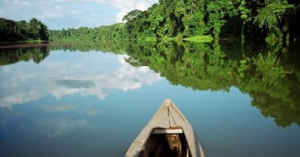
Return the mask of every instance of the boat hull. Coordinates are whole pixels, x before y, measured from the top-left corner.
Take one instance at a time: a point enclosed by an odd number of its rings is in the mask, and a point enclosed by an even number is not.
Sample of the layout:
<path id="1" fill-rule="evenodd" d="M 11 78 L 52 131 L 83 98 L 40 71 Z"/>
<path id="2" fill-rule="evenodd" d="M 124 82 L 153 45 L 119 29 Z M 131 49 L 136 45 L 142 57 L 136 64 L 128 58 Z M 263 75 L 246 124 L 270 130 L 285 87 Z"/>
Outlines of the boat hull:
<path id="1" fill-rule="evenodd" d="M 133 142 L 127 151 L 124 157 L 154 157 L 165 156 L 172 157 L 170 156 L 181 157 L 206 157 L 201 143 L 189 122 L 174 104 L 170 99 L 166 99 L 153 117 L 144 128 Z"/>

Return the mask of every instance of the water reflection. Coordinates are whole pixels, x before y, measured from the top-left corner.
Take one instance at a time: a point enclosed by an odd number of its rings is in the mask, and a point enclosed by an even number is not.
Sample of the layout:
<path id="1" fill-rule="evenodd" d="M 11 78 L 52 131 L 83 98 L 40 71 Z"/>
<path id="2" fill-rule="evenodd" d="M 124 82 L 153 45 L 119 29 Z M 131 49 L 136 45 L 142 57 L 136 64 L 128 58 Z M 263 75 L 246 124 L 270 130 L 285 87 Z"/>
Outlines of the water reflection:
<path id="1" fill-rule="evenodd" d="M 296 58 L 300 57 L 296 50 L 300 50 L 292 46 L 290 49 L 274 47 L 267 49 L 258 46 L 254 47 L 246 46 L 242 48 L 234 44 L 227 44 L 221 45 L 182 43 L 160 43 L 156 45 L 146 45 L 132 44 L 127 47 L 130 58 L 126 60 L 134 66 L 145 65 L 164 76 L 173 84 L 178 85 L 178 84 L 198 90 L 219 90 L 228 91 L 230 87 L 234 86 L 239 88 L 243 92 L 248 93 L 252 98 L 252 105 L 260 109 L 262 114 L 266 117 L 274 117 L 277 125 L 281 127 L 285 127 L 289 126 L 293 123 L 300 125 L 300 101 L 298 97 L 300 93 L 300 65 Z"/>
<path id="2" fill-rule="evenodd" d="M 35 62 L 35 63 L 39 63 L 49 55 L 49 44 L 25 44 L 21 45 L 17 44 L 18 45 L 1 45 L 2 48 L 0 48 L 0 65 L 6 65 L 15 63 L 20 61 L 24 61 L 27 62 L 31 60 Z"/>
<path id="3" fill-rule="evenodd" d="M 85 119 L 71 120 L 72 119 L 62 118 L 46 118 L 45 119 L 41 119 L 38 123 L 40 127 L 42 132 L 41 134 L 51 137 L 59 136 L 68 134 L 71 131 L 76 129 L 85 128 L 89 125 Z"/>
<path id="4" fill-rule="evenodd" d="M 194 127 L 203 143 L 209 156 L 258 156 L 262 154 L 269 156 L 299 156 L 299 125 L 299 103 L 298 99 L 299 91 L 299 67 L 297 48 L 286 49 L 276 48 L 272 50 L 259 47 L 242 47 L 233 43 L 222 44 L 162 43 L 101 43 L 61 44 L 51 43 L 42 54 L 32 52 L 29 47 L 27 51 L 8 49 L 1 49 L 0 88 L 0 156 L 22 156 L 25 152 L 29 156 L 77 156 L 123 156 L 126 150 L 132 141 L 158 108 L 163 99 L 172 98 Z M 42 56 L 48 54 L 35 63 L 34 55 Z M 273 121 L 273 118 L 278 126 L 287 128 L 278 128 Z M 38 47 L 33 47 L 36 51 L 41 49 Z M 115 52 L 118 54 L 106 53 L 102 52 Z"/>
<path id="5" fill-rule="evenodd" d="M 78 109 L 78 105 L 72 104 L 64 104 L 62 105 L 40 105 L 40 108 L 45 111 L 48 112 L 66 112 L 71 110 L 75 110 Z"/>
<path id="6" fill-rule="evenodd" d="M 73 54 L 62 54 L 58 51 L 56 51 L 48 58 L 37 65 L 31 62 L 27 63 L 21 62 L 20 63 L 8 66 L 3 66 L 0 68 L 1 84 L 0 107 L 7 107 L 12 110 L 14 104 L 22 104 L 51 95 L 59 99 L 67 95 L 81 94 L 81 96 L 94 95 L 103 100 L 107 95 L 107 90 L 112 90 L 112 89 L 124 91 L 139 89 L 145 84 L 151 84 L 160 80 L 161 79 L 159 75 L 154 73 L 147 67 L 133 67 L 126 62 L 127 55 L 121 55 L 115 56 L 111 54 L 103 54 L 99 52 L 90 52 L 90 54 L 86 55 L 79 52 L 70 52 Z M 11 50 L 2 54 L 2 57 L 8 55 L 16 56 L 20 55 L 18 48 L 15 52 Z M 37 53 L 31 53 L 32 59 L 36 55 L 41 56 Z M 77 70 L 83 71 L 83 75 L 78 75 Z M 31 51 L 30 49 L 25 52 L 35 52 L 36 47 Z M 18 61 L 22 61 L 21 56 Z M 106 62 L 112 62 L 107 65 Z M 42 54 L 45 52 L 39 52 Z M 9 65 L 11 62 L 7 62 Z"/>
<path id="7" fill-rule="evenodd" d="M 260 109 L 262 114 L 266 117 L 274 117 L 277 125 L 281 127 L 285 127 L 289 126 L 293 123 L 300 125 L 300 101 L 298 97 L 300 93 L 300 63 L 298 62 L 299 54 L 297 53 L 298 47 L 292 46 L 289 49 L 280 47 L 260 47 L 246 46 L 242 47 L 238 44 L 233 43 L 213 44 L 201 44 L 168 42 L 152 43 L 136 43 L 116 42 L 110 44 L 105 43 L 98 43 L 64 44 L 52 43 L 50 47 L 43 47 L 20 49 L 9 49 L 1 53 L 1 64 L 4 65 L 14 63 L 18 61 L 25 61 L 32 60 L 37 63 L 40 63 L 37 71 L 29 72 L 25 69 L 32 69 L 34 64 L 19 64 L 8 67 L 4 66 L 0 68 L 1 82 L 1 90 L 5 89 L 0 98 L 0 106 L 12 109 L 13 104 L 19 104 L 31 101 L 48 95 L 52 95 L 59 99 L 65 95 L 70 95 L 79 93 L 83 96 L 88 95 L 96 95 L 99 99 L 103 99 L 107 96 L 106 89 L 116 89 L 124 91 L 141 88 L 143 84 L 151 84 L 160 80 L 160 75 L 150 72 L 153 70 L 166 78 L 174 85 L 180 85 L 191 88 L 195 90 L 228 91 L 233 86 L 238 87 L 242 92 L 247 93 L 252 97 L 252 105 Z M 113 52 L 119 54 L 127 53 L 127 55 L 118 55 L 118 62 L 121 66 L 112 72 L 98 74 L 96 66 L 100 67 L 94 62 L 101 62 L 101 58 L 97 57 L 97 53 L 94 53 L 88 60 L 87 64 L 76 64 L 83 63 L 83 58 L 77 58 L 76 61 L 70 62 L 55 60 L 41 62 L 49 53 L 49 49 L 54 50 L 60 49 L 76 51 L 84 51 L 99 50 L 103 52 Z M 92 74 L 87 74 L 83 76 L 76 76 L 76 70 L 87 71 L 92 71 Z M 34 88 L 29 88 L 33 84 L 35 84 Z M 105 54 L 108 59 L 110 54 Z"/>

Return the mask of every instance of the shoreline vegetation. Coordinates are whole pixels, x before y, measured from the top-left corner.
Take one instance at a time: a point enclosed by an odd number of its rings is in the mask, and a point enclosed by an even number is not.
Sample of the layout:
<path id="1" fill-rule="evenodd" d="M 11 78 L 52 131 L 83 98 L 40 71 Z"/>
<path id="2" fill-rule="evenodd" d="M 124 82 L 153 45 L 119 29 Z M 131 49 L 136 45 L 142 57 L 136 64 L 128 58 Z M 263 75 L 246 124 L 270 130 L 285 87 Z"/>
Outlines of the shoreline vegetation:
<path id="1" fill-rule="evenodd" d="M 213 41 L 214 40 L 212 36 L 205 35 L 207 36 L 194 36 L 182 39 L 185 41 L 196 42 L 198 42 L 209 43 Z"/>
<path id="2" fill-rule="evenodd" d="M 0 42 L 0 46 L 3 45 L 12 44 L 16 44 L 29 43 L 27 44 L 36 43 L 45 43 L 50 41 L 48 40 L 19 40 L 17 41 L 4 41 Z"/>
<path id="3" fill-rule="evenodd" d="M 266 117 L 273 117 L 278 127 L 284 128 L 292 125 L 296 125 L 300 126 L 300 101 L 299 97 L 300 89 L 300 82 L 299 41 L 290 44 L 289 48 L 284 48 L 278 44 L 277 47 L 265 47 L 259 44 L 251 45 L 240 45 L 239 42 L 234 43 L 221 42 L 219 46 L 217 43 L 205 43 L 183 42 L 172 41 L 170 42 L 149 42 L 127 41 L 122 42 L 112 41 L 101 41 L 95 42 L 84 41 L 80 42 L 71 42 L 67 43 L 61 42 L 53 42 L 33 45 L 29 48 L 25 48 L 21 47 L 12 49 L 0 50 L 0 65 L 16 64 L 18 61 L 40 63 L 54 51 L 58 50 L 71 53 L 76 52 L 88 53 L 92 51 L 101 51 L 101 53 L 128 54 L 128 57 L 125 61 L 131 65 L 137 67 L 146 66 L 161 76 L 166 78 L 172 85 L 178 85 L 200 91 L 228 91 L 233 87 L 238 88 L 241 92 L 249 94 L 252 99 L 252 105 L 260 110 L 262 115 Z"/>
<path id="4" fill-rule="evenodd" d="M 15 21 L 3 18 L 0 18 L 0 43 L 11 43 L 26 42 L 30 43 L 37 42 L 49 41 L 49 37 L 48 30 L 47 26 L 40 21 L 34 18 L 33 18 L 28 22 L 27 22 L 23 20 L 19 21 Z"/>
<path id="5" fill-rule="evenodd" d="M 118 23 L 107 26 L 102 26 L 94 28 L 81 27 L 77 29 L 70 28 L 59 30 L 49 30 L 50 40 L 54 41 L 63 40 L 73 41 L 86 40 L 91 40 L 95 41 L 104 40 L 127 40 L 150 41 L 158 41 L 175 40 L 179 41 L 183 40 L 200 42 L 203 41 L 202 36 L 210 36 L 213 40 L 209 39 L 209 41 L 230 40 L 236 40 L 242 42 L 240 43 L 255 41 L 259 40 L 271 45 L 277 44 L 288 45 L 292 41 L 299 40 L 300 32 L 300 2 L 295 0 L 270 0 L 266 1 L 248 0 L 159 0 L 159 2 L 149 7 L 146 11 L 134 10 L 125 15 L 123 19 L 123 23 Z"/>
<path id="6" fill-rule="evenodd" d="M 81 27 L 76 29 L 70 28 L 59 30 L 49 30 L 46 25 L 34 18 L 28 22 L 24 21 L 14 21 L 3 18 L 0 18 L 0 42 L 24 42 L 63 41 L 94 41 L 109 40 L 164 41 L 174 41 L 209 42 L 223 40 L 236 40 L 242 43 L 249 41 L 259 40 L 271 45 L 280 44 L 287 47 L 289 43 L 300 39 L 300 2 L 296 0 L 271 0 L 267 1 L 247 0 L 159 0 L 159 3 L 153 5 L 144 11 L 136 10 L 130 11 L 123 19 L 123 23 L 118 23 L 106 26 L 101 26 L 93 28 Z"/>
<path id="7" fill-rule="evenodd" d="M 26 48 L 41 47 L 45 46 L 45 47 L 50 45 L 50 43 L 48 42 L 30 42 L 32 43 L 24 42 L 18 42 L 14 43 L 0 43 L 0 50 L 2 49 L 6 49 L 21 48 Z"/>

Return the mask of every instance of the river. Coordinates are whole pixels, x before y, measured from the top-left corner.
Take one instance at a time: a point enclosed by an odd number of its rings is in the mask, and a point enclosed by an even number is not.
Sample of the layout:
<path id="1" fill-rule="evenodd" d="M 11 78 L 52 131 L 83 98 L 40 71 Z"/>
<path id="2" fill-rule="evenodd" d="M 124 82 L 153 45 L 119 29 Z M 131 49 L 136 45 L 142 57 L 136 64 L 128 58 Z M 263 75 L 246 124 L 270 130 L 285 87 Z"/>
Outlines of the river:
<path id="1" fill-rule="evenodd" d="M 300 157 L 300 102 L 299 98 L 300 90 L 300 78 L 299 47 L 279 48 L 243 47 L 230 43 L 223 44 L 164 43 L 148 44 L 130 43 L 61 43 L 18 45 L 0 48 L 0 157 L 7 157 L 28 156 L 32 157 L 85 156 L 122 157 L 131 143 L 157 110 L 165 99 L 170 98 L 187 118 L 198 135 L 202 143 L 208 157 L 280 157 L 284 156 L 293 157 Z"/>

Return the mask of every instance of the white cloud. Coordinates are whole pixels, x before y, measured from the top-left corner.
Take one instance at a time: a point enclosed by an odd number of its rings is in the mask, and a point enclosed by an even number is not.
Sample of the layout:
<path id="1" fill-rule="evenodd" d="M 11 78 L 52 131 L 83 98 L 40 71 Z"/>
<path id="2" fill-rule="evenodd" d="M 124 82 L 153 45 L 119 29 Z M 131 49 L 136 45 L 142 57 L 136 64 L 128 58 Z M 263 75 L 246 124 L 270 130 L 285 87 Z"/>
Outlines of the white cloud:
<path id="1" fill-rule="evenodd" d="M 2 107 L 6 107 L 10 109 L 11 110 L 12 110 L 12 106 L 15 104 L 19 104 L 30 101 L 36 99 L 36 97 L 30 97 L 26 94 L 28 93 L 17 93 L 17 92 L 12 95 L 6 96 L 2 96 L 0 100 L 0 106 Z"/>
<path id="2" fill-rule="evenodd" d="M 0 16 L 4 16 L 5 12 L 3 9 L 0 9 Z"/>
<path id="3" fill-rule="evenodd" d="M 158 0 L 113 0 L 109 1 L 111 5 L 112 5 L 118 9 L 119 10 L 117 14 L 116 20 L 117 22 L 121 22 L 124 16 L 131 11 L 136 9 L 144 11 L 145 10 L 153 4 L 158 2 Z"/>
<path id="4" fill-rule="evenodd" d="M 25 75 L 21 75 L 17 78 L 22 82 L 25 82 L 26 80 L 31 79 L 37 78 L 37 74 L 32 73 L 34 74 Z"/>
<path id="5" fill-rule="evenodd" d="M 71 110 L 75 110 L 78 109 L 78 105 L 70 104 L 64 104 L 62 105 L 44 105 L 40 106 L 40 108 L 48 112 L 66 112 Z"/>
<path id="6" fill-rule="evenodd" d="M 71 9 L 67 9 L 60 6 L 55 6 L 55 7 L 45 11 L 42 14 L 35 16 L 39 19 L 50 19 L 61 18 L 67 15 L 68 14 L 76 15 L 80 13 L 80 11 L 79 10 Z"/>
<path id="7" fill-rule="evenodd" d="M 39 5 L 45 6 L 43 5 L 51 5 L 55 4 L 56 5 L 60 3 L 72 2 L 72 0 L 43 0 L 45 1 L 41 1 L 40 0 Z"/>
<path id="8" fill-rule="evenodd" d="M 86 109 L 86 114 L 92 116 L 102 115 L 106 113 L 104 111 L 100 112 L 98 110 L 91 108 L 87 110 Z"/>
<path id="9" fill-rule="evenodd" d="M 80 26 L 93 27 L 97 27 L 101 25 L 106 25 L 111 24 L 117 22 L 121 22 L 124 15 L 131 11 L 135 9 L 141 10 L 145 10 L 153 4 L 158 2 L 158 0 L 41 0 L 4 0 L 0 7 L 0 16 L 10 19 L 15 20 L 29 20 L 34 17 L 40 20 L 44 23 L 51 29 L 56 28 L 54 29 L 71 28 L 77 28 Z M 92 17 L 94 13 L 95 17 Z M 56 8 L 60 7 L 61 9 Z"/>
<path id="10" fill-rule="evenodd" d="M 110 64 L 100 65 L 101 59 L 99 56 L 103 57 L 103 61 L 111 60 L 114 58 L 107 58 L 108 54 L 101 54 L 97 53 L 83 55 L 86 57 L 79 57 L 71 63 L 65 62 L 60 62 L 56 60 L 53 62 L 45 60 L 39 64 L 31 63 L 18 63 L 10 66 L 9 71 L 5 68 L 0 68 L 0 76 L 3 76 L 1 84 L 2 88 L 0 96 L 0 107 L 6 107 L 12 110 L 13 105 L 27 103 L 31 101 L 39 99 L 46 96 L 51 95 L 59 99 L 66 95 L 81 94 L 82 96 L 93 95 L 97 96 L 101 100 L 105 99 L 107 96 L 106 90 L 113 89 L 122 91 L 135 90 L 140 88 L 146 84 L 152 84 L 161 80 L 160 75 L 152 71 L 147 67 L 134 67 L 128 64 L 125 60 L 128 56 L 124 55 L 119 55 L 117 59 L 119 64 L 118 68 L 114 70 L 109 70 L 109 72 L 99 72 L 101 66 L 109 68 Z M 95 74 L 88 73 L 78 76 L 78 69 L 82 72 L 95 71 Z M 43 108 L 50 110 L 64 110 L 58 106 L 54 106 L 51 108 Z M 75 54 L 81 54 L 83 53 L 77 52 Z M 29 71 L 28 69 L 38 69 Z M 76 52 L 72 52 L 73 55 Z"/>
<path id="11" fill-rule="evenodd" d="M 65 10 L 66 13 L 73 14 L 75 15 L 80 13 L 80 11 L 78 10 Z"/>
<path id="12" fill-rule="evenodd" d="M 54 18 L 52 19 L 58 18 L 62 18 L 63 16 L 64 15 L 60 12 L 45 12 L 41 14 L 36 16 L 36 18 L 41 19 L 48 19 L 51 18 L 49 19 Z"/>
<path id="13" fill-rule="evenodd" d="M 39 124 L 42 131 L 42 134 L 46 135 L 50 137 L 60 136 L 62 135 L 66 135 L 71 131 L 80 128 L 88 127 L 89 126 L 85 119 L 74 120 L 70 120 L 65 118 L 46 118 L 48 119 L 43 119 L 39 121 Z"/>
<path id="14" fill-rule="evenodd" d="M 11 0 L 13 1 L 8 1 L 14 6 L 22 6 L 22 7 L 26 6 L 30 6 L 32 4 L 30 2 L 22 0 L 21 1 L 19 0 Z"/>
<path id="15" fill-rule="evenodd" d="M 46 0 L 38 3 L 41 5 L 49 5 L 53 4 L 66 3 L 76 3 L 80 2 L 89 3 L 89 2 L 96 3 L 102 3 L 105 1 L 103 0 Z"/>
<path id="16" fill-rule="evenodd" d="M 0 69 L 1 71 L 2 69 L 4 73 L 9 73 L 10 71 L 10 70 L 9 66 L 5 66 Z"/>

